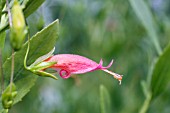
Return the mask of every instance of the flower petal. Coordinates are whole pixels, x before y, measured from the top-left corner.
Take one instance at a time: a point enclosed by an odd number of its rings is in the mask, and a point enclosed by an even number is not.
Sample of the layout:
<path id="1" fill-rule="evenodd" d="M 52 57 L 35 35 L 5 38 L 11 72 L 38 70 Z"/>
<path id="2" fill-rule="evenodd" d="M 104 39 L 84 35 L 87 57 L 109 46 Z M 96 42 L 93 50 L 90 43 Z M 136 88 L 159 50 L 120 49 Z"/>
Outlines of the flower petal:
<path id="1" fill-rule="evenodd" d="M 61 77 L 65 79 L 70 77 L 72 73 L 73 74 L 82 74 L 84 73 L 93 71 L 98 70 L 102 70 L 112 75 L 113 75 L 113 77 L 117 79 L 117 81 L 118 79 L 121 85 L 122 75 L 120 75 L 116 73 L 112 72 L 106 69 L 110 68 L 113 63 L 113 61 L 112 59 L 108 66 L 105 67 L 101 65 L 103 65 L 103 60 L 101 59 L 99 63 L 99 64 L 85 57 L 79 55 L 67 54 L 57 54 L 59 55 L 55 55 L 44 61 L 45 62 L 58 62 L 50 67 L 51 68 L 52 68 L 56 70 L 59 70 L 59 73 Z"/>
<path id="2" fill-rule="evenodd" d="M 58 69 L 62 69 L 66 70 L 72 74 L 80 74 L 92 71 L 96 69 L 97 68 L 99 64 L 98 64 L 95 62 L 89 59 L 82 56 L 70 54 L 60 54 L 53 56 L 47 60 L 45 61 L 52 62 L 56 61 L 57 63 L 55 65 L 51 66 L 51 68 Z"/>
<path id="3" fill-rule="evenodd" d="M 71 75 L 67 70 L 62 69 L 59 71 L 60 77 L 61 77 L 65 79 L 69 78 Z"/>
<path id="4" fill-rule="evenodd" d="M 113 61 L 112 59 L 108 66 L 105 67 L 101 65 L 103 65 L 103 60 L 101 59 L 98 66 L 95 70 L 102 69 L 106 69 L 110 68 L 113 63 Z"/>

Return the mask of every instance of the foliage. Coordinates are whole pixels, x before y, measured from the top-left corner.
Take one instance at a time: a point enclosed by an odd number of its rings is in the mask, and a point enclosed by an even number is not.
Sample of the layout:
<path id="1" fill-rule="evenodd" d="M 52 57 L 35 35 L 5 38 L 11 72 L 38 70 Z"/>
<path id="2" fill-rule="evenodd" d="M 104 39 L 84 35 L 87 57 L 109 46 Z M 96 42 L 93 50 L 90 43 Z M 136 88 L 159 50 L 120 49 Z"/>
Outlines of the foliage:
<path id="1" fill-rule="evenodd" d="M 44 29 L 33 36 L 30 41 L 31 45 L 30 52 L 27 61 L 28 59 L 28 63 L 32 62 L 37 58 L 48 52 L 51 48 L 52 49 L 55 43 L 58 36 L 58 21 L 55 21 L 50 25 L 45 28 Z M 25 54 L 27 48 L 27 44 L 25 44 L 23 48 L 23 49 L 18 52 L 15 53 L 15 58 L 21 60 L 16 60 L 15 62 L 15 66 L 14 81 L 16 82 L 16 86 L 18 89 L 18 94 L 20 95 L 17 95 L 15 102 L 16 103 L 21 100 L 22 97 L 25 96 L 26 92 L 27 94 L 28 92 L 35 82 L 37 78 L 36 76 L 32 76 L 24 67 L 23 63 Z M 11 64 L 11 59 L 9 59 L 4 63 L 4 67 L 5 83 L 8 84 L 9 82 L 11 69 L 9 68 Z M 43 47 L 43 48 L 40 47 L 44 46 Z M 28 77 L 31 76 L 33 77 Z M 23 85 L 24 82 L 24 87 Z"/>
<path id="2" fill-rule="evenodd" d="M 52 23 L 39 32 L 33 36 L 31 38 L 29 43 L 31 44 L 31 45 L 30 51 L 28 56 L 29 58 L 27 60 L 29 64 L 35 60 L 39 57 L 43 55 L 52 49 L 54 46 L 58 37 L 58 20 L 57 20 Z M 34 85 L 37 78 L 37 76 L 33 76 L 33 74 L 24 69 L 24 56 L 25 56 L 28 44 L 28 42 L 26 42 L 20 51 L 15 52 L 15 56 L 14 54 L 16 61 L 15 59 L 14 72 L 14 82 L 16 85 L 17 90 L 18 94 L 14 100 L 14 104 L 15 104 L 21 100 L 29 91 L 32 86 Z M 4 77 L 5 75 L 4 81 L 6 87 L 9 84 L 11 68 L 8 67 L 11 67 L 11 59 L 13 58 L 8 58 L 3 65 Z M 38 3 L 36 7 L 40 5 Z M 2 106 L 0 106 L 1 110 L 2 108 Z M 2 39 L 4 40 L 3 36 Z M 31 8 L 30 10 L 32 10 Z"/>
<path id="3" fill-rule="evenodd" d="M 169 88 L 170 64 L 169 60 L 170 50 L 169 40 L 170 34 L 169 32 L 170 28 L 169 1 L 167 0 L 111 0 L 72 0 L 68 1 L 56 0 L 29 0 L 19 0 L 23 7 L 24 14 L 27 19 L 27 23 L 31 34 L 30 49 L 27 61 L 27 65 L 31 65 L 36 59 L 50 51 L 55 46 L 56 48 L 55 53 L 69 53 L 77 54 L 91 58 L 96 61 L 100 61 L 101 56 L 107 65 L 111 59 L 114 59 L 114 63 L 113 70 L 124 75 L 121 86 L 109 76 L 101 71 L 88 73 L 83 76 L 73 76 L 74 79 L 70 78 L 66 80 L 60 78 L 56 81 L 51 79 L 38 77 L 34 74 L 24 69 L 23 62 L 27 48 L 28 41 L 26 42 L 21 50 L 15 53 L 15 65 L 14 82 L 17 88 L 18 93 L 15 99 L 15 104 L 10 110 L 11 113 L 62 113 L 126 113 L 134 113 L 138 112 L 143 113 L 166 113 L 170 111 L 169 106 L 170 92 Z M 7 87 L 9 83 L 11 68 L 11 50 L 9 46 L 9 41 L 8 32 L 4 43 L 5 32 L 4 31 L 8 29 L 8 20 L 5 13 L 1 12 L 5 19 L 4 24 L 0 25 L 0 47 L 5 46 L 2 52 L 3 60 L 3 66 L 5 78 L 5 87 Z M 57 18 L 60 19 L 60 37 L 57 41 L 58 35 L 58 23 Z M 44 2 L 44 3 L 36 12 L 35 10 Z M 44 28 L 45 24 L 49 26 Z M 52 24 L 48 25 L 48 24 L 54 21 Z M 0 108 L 2 109 L 2 104 Z"/>
<path id="4" fill-rule="evenodd" d="M 155 67 L 153 71 L 151 83 L 152 97 L 153 99 L 160 95 L 161 93 L 165 91 L 169 83 L 170 79 L 170 69 L 169 71 L 170 62 L 166 60 L 170 57 L 170 44 L 165 50 L 161 56 L 159 58 L 156 64 L 155 63 Z"/>

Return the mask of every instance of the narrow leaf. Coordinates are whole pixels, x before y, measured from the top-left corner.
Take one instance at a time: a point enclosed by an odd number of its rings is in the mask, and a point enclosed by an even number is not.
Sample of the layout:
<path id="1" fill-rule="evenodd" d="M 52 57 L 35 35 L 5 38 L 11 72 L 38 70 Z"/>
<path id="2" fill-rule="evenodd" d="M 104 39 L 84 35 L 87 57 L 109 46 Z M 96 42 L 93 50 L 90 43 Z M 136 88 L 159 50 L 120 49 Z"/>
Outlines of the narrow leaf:
<path id="1" fill-rule="evenodd" d="M 37 10 L 40 5 L 41 7 L 41 4 L 46 0 L 29 0 L 27 3 L 26 1 L 27 5 L 26 3 L 26 8 L 24 9 L 24 13 L 25 17 L 27 17 L 31 14 L 36 10 Z"/>
<path id="2" fill-rule="evenodd" d="M 102 85 L 100 85 L 100 103 L 101 113 L 111 113 L 111 105 L 110 96 L 108 90 L 106 89 L 107 88 Z"/>
<path id="3" fill-rule="evenodd" d="M 152 76 L 151 85 L 152 95 L 152 99 L 153 99 L 160 95 L 167 87 L 168 83 L 170 83 L 170 59 L 169 61 L 170 55 L 170 43 L 169 45 L 165 50 L 161 56 L 159 58 L 154 68 Z"/>
<path id="4" fill-rule="evenodd" d="M 0 49 L 2 50 L 4 46 L 6 34 L 5 32 L 1 32 L 0 35 Z"/>
<path id="5" fill-rule="evenodd" d="M 156 32 L 157 27 L 153 19 L 153 16 L 150 10 L 144 0 L 129 0 L 132 7 L 134 11 L 140 20 L 142 24 L 148 33 L 148 34 L 152 41 L 155 46 L 156 49 L 159 55 L 160 55 L 162 51 L 160 45 L 159 46 L 158 36 Z"/>

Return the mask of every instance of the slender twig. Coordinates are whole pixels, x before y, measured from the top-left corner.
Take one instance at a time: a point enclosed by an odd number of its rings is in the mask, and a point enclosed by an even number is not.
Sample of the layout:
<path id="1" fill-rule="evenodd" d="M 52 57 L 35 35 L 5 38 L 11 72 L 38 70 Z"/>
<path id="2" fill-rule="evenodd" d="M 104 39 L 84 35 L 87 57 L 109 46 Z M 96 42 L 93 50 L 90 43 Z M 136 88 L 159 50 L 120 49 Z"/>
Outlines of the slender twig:
<path id="1" fill-rule="evenodd" d="M 12 86 L 14 73 L 14 61 L 15 61 L 14 57 L 15 59 L 14 54 L 14 49 L 12 49 L 12 59 L 11 68 L 11 72 L 10 85 L 10 92 L 12 90 Z"/>
<path id="2" fill-rule="evenodd" d="M 0 47 L 0 69 L 1 81 L 1 93 L 3 93 L 4 89 L 4 78 L 2 64 L 2 52 Z"/>
<path id="3" fill-rule="evenodd" d="M 10 91 L 12 91 L 12 86 L 14 73 L 14 59 L 15 61 L 14 56 L 14 49 L 12 49 L 12 59 L 11 68 L 11 72 L 10 85 Z M 10 27 L 12 27 L 12 17 L 9 4 L 8 0 L 6 0 L 6 4 L 8 13 L 9 23 Z"/>
<path id="4" fill-rule="evenodd" d="M 10 27 L 12 27 L 12 17 L 10 9 L 8 0 L 6 0 L 7 10 L 8 11 L 9 23 Z"/>

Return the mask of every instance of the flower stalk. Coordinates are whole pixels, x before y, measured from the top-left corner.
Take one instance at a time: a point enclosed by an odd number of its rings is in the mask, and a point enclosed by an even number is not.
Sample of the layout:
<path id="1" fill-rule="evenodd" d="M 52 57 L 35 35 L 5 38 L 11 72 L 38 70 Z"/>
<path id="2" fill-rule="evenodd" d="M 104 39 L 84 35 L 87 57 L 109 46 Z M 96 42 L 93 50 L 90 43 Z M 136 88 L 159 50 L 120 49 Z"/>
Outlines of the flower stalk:
<path id="1" fill-rule="evenodd" d="M 11 70 L 10 84 L 10 92 L 12 89 L 13 78 L 14 70 L 14 59 L 15 61 L 14 56 L 14 51 L 12 48 L 12 57 Z M 14 26 L 13 25 L 12 22 L 12 18 L 10 9 L 8 0 L 6 0 L 6 4 L 8 13 L 9 23 L 10 27 Z"/>

